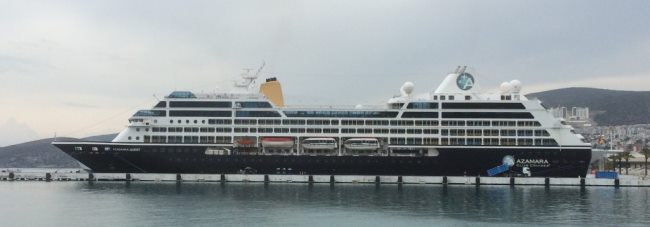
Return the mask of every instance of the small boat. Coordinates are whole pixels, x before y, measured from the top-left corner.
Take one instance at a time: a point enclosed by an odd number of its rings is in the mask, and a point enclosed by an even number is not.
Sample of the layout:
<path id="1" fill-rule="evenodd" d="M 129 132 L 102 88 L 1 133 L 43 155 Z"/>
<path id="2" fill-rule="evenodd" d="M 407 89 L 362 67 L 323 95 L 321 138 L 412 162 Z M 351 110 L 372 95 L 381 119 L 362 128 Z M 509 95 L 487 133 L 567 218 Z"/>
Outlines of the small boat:
<path id="1" fill-rule="evenodd" d="M 333 150 L 337 148 L 338 147 L 337 142 L 335 139 L 331 138 L 307 138 L 309 139 L 305 139 L 302 141 L 302 145 L 304 149 L 313 150 Z"/>
<path id="2" fill-rule="evenodd" d="M 255 139 L 250 137 L 244 137 L 236 139 L 236 144 L 239 146 L 251 146 L 255 144 Z"/>
<path id="3" fill-rule="evenodd" d="M 262 146 L 266 148 L 289 148 L 293 147 L 294 143 L 294 139 L 291 137 L 266 137 L 261 139 Z"/>
<path id="4" fill-rule="evenodd" d="M 380 148 L 379 141 L 375 138 L 353 138 L 345 141 L 344 144 L 345 148 L 351 150 L 376 150 Z"/>

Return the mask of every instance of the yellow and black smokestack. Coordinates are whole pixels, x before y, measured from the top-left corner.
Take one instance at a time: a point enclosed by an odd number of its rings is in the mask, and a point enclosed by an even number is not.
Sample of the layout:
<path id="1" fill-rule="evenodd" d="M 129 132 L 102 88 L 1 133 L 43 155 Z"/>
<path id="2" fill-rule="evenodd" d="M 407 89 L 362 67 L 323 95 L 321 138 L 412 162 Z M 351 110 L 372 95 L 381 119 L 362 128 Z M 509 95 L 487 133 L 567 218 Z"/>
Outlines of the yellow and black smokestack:
<path id="1" fill-rule="evenodd" d="M 261 93 L 269 99 L 272 103 L 278 107 L 284 107 L 284 102 L 282 90 L 281 85 L 277 80 L 277 78 L 273 77 L 269 78 L 267 78 L 265 83 L 261 84 L 260 89 L 260 93 Z"/>

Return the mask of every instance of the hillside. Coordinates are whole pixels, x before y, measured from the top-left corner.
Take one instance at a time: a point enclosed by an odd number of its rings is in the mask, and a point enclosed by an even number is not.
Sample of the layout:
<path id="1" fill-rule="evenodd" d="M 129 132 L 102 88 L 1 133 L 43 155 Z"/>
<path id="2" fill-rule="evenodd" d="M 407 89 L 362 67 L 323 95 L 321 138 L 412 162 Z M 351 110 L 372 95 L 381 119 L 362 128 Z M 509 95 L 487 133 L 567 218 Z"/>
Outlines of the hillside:
<path id="1" fill-rule="evenodd" d="M 0 147 L 0 168 L 33 168 L 37 167 L 60 168 L 78 168 L 79 166 L 78 162 L 57 148 L 51 145 L 53 138 L 48 138 L 4 147 Z M 84 138 L 84 140 L 101 141 L 109 141 L 117 135 L 115 134 L 109 134 Z"/>
<path id="2" fill-rule="evenodd" d="M 650 91 L 625 91 L 601 89 L 589 88 L 565 88 L 536 93 L 527 94 L 527 98 L 536 98 L 542 101 L 546 107 L 552 107 L 564 106 L 569 107 L 589 107 L 591 113 L 593 113 L 593 120 L 599 125 L 620 125 L 643 124 L 650 124 Z"/>

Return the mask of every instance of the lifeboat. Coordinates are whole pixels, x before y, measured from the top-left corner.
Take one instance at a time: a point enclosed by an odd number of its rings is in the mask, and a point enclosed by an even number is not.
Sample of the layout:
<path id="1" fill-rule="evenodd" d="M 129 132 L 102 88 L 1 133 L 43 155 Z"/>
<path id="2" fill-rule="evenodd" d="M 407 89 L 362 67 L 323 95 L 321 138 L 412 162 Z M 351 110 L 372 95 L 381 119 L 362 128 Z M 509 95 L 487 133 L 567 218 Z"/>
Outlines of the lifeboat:
<path id="1" fill-rule="evenodd" d="M 349 139 L 344 142 L 344 147 L 349 150 L 376 150 L 380 148 L 380 146 L 379 141 L 375 138 L 351 138 L 353 139 Z"/>
<path id="2" fill-rule="evenodd" d="M 290 137 L 266 137 L 261 139 L 262 146 L 266 148 L 289 148 L 293 147 L 294 143 L 294 139 Z"/>
<path id="3" fill-rule="evenodd" d="M 255 144 L 255 142 L 254 138 L 248 137 L 242 137 L 244 138 L 240 138 L 236 139 L 236 144 L 239 146 L 251 146 Z"/>
<path id="4" fill-rule="evenodd" d="M 315 150 L 333 150 L 337 148 L 338 146 L 336 140 L 332 138 L 309 138 L 302 141 L 302 145 L 304 149 Z"/>

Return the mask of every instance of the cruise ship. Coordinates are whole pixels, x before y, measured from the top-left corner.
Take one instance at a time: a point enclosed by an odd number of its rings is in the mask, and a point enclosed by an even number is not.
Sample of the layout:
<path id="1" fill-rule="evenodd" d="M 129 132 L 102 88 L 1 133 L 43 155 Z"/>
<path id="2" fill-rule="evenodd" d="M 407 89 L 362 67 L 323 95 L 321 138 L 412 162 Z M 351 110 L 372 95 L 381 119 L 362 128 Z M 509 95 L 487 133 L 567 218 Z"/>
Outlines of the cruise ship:
<path id="1" fill-rule="evenodd" d="M 100 142 L 73 140 L 55 140 L 54 145 L 93 171 L 103 173 L 143 173 L 280 174 L 341 175 L 451 176 L 499 176 L 584 177 L 589 169 L 592 147 L 562 119 L 556 118 L 537 100 L 530 100 L 520 94 L 522 86 L 520 81 L 503 82 L 495 92 L 481 92 L 478 81 L 478 75 L 464 66 L 448 74 L 437 88 L 420 94 L 414 94 L 415 85 L 408 81 L 400 88 L 400 94 L 389 99 L 384 106 L 285 106 L 281 84 L 274 76 L 258 83 L 259 73 L 244 73 L 231 92 L 198 94 L 188 91 L 174 91 L 152 107 L 138 111 L 128 119 L 129 125 L 110 142 Z"/>

